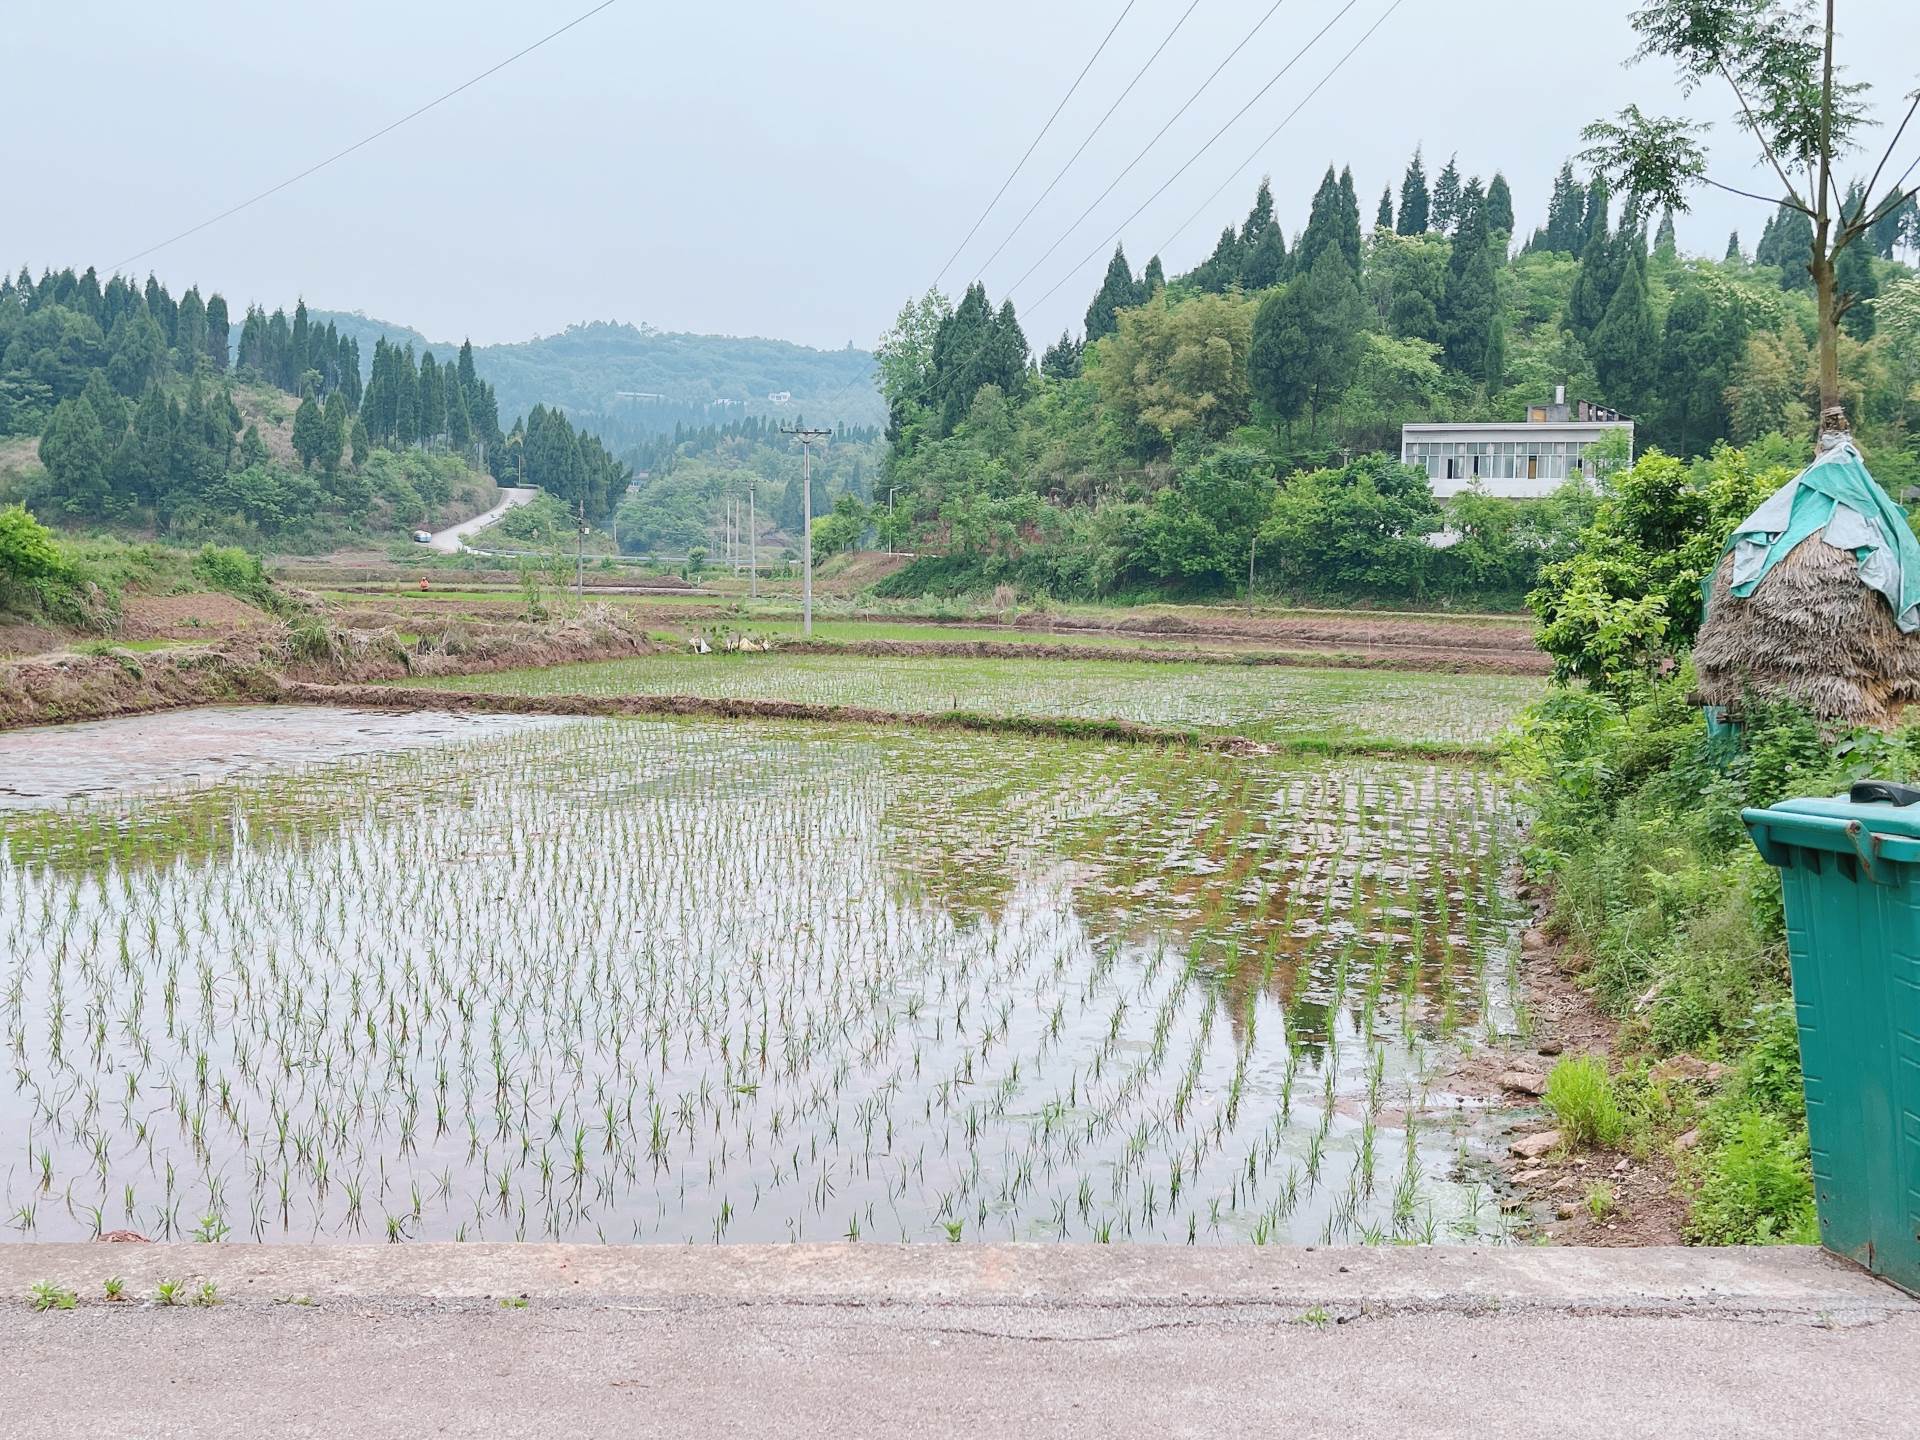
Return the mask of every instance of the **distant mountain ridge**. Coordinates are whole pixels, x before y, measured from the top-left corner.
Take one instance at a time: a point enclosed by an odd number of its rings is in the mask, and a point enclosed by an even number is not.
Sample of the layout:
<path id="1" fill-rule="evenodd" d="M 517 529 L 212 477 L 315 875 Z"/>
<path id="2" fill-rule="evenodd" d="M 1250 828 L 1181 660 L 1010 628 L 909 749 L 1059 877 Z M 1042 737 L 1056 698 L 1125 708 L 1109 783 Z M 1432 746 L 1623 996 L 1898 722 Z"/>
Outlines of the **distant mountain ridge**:
<path id="1" fill-rule="evenodd" d="M 811 423 L 880 425 L 886 410 L 874 384 L 875 364 L 872 353 L 851 347 L 830 352 L 775 339 L 686 334 L 615 322 L 589 322 L 529 341 L 473 347 L 476 371 L 495 388 L 503 419 L 524 413 L 537 403 L 561 408 L 579 425 L 598 430 L 611 443 L 629 443 L 645 435 L 754 415 L 803 416 Z M 369 365 L 377 339 L 429 351 L 445 361 L 458 353 L 460 341 L 434 342 L 414 329 L 352 312 L 313 310 L 311 320 L 358 341 L 363 367 Z"/>

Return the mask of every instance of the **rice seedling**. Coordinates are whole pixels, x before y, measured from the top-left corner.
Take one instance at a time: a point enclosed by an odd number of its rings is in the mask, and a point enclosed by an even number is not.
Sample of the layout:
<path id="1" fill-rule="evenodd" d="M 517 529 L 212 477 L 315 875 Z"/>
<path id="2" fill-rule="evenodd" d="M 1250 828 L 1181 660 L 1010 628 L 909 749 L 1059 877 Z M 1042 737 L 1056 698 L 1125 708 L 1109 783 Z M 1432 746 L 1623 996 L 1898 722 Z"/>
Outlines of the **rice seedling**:
<path id="1" fill-rule="evenodd" d="M 788 724 L 525 719 L 299 766 L 9 811 L 0 818 L 0 1128 L 16 1157 L 0 1168 L 0 1206 L 25 1238 L 87 1239 L 111 1211 L 151 1235 L 199 1240 L 506 1239 L 661 1241 L 1062 1239 L 1214 1243 L 1427 1235 L 1490 1238 L 1498 1216 L 1471 1214 L 1448 1134 L 1408 1118 L 1435 1049 L 1499 1025 L 1512 912 L 1499 887 L 1515 816 L 1500 781 L 1473 767 L 1208 755 L 1093 743 Z M 187 1287 L 164 1281 L 155 1304 L 187 1303 Z"/>

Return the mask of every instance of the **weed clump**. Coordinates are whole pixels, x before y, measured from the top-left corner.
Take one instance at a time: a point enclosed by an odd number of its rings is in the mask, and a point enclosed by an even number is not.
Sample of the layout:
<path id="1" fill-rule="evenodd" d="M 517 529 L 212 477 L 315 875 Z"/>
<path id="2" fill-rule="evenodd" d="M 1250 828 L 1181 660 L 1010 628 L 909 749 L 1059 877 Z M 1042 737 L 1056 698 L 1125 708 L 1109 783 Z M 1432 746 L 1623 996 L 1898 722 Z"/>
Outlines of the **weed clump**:
<path id="1" fill-rule="evenodd" d="M 1565 1139 L 1575 1147 L 1616 1146 L 1625 1128 L 1617 1096 L 1604 1062 L 1596 1057 L 1568 1057 L 1558 1062 L 1549 1075 L 1545 1098 Z"/>

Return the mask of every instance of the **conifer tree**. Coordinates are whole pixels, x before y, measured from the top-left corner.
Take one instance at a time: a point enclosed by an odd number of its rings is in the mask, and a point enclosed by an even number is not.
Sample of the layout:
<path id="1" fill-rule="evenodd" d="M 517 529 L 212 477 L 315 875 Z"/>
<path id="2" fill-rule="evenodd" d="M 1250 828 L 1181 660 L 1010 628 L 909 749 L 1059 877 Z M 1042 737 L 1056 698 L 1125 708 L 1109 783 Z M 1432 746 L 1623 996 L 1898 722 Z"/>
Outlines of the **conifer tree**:
<path id="1" fill-rule="evenodd" d="M 1283 283 L 1295 262 L 1289 258 L 1281 228 L 1276 221 L 1270 220 L 1245 250 L 1238 280 L 1243 289 L 1253 293 Z"/>
<path id="2" fill-rule="evenodd" d="M 1547 219 L 1541 248 L 1552 253 L 1578 255 L 1585 241 L 1587 228 L 1585 191 L 1576 180 L 1571 160 L 1563 164 L 1554 182 L 1548 206 Z"/>
<path id="3" fill-rule="evenodd" d="M 1445 289 L 1439 307 L 1439 320 L 1447 362 L 1458 371 L 1484 384 L 1490 390 L 1498 387 L 1504 371 L 1504 331 L 1500 312 L 1497 268 L 1493 255 L 1494 239 L 1485 231 L 1485 205 L 1477 204 L 1466 213 L 1453 243 Z"/>
<path id="4" fill-rule="evenodd" d="M 1502 173 L 1496 172 L 1485 192 L 1485 224 L 1490 236 L 1499 235 L 1511 238 L 1514 232 L 1515 222 L 1514 209 L 1509 185 Z"/>
<path id="5" fill-rule="evenodd" d="M 292 446 L 304 469 L 309 468 L 320 453 L 324 442 L 324 419 L 321 407 L 310 388 L 304 395 L 296 411 L 292 431 Z"/>
<path id="6" fill-rule="evenodd" d="M 1428 231 L 1430 216 L 1430 197 L 1420 151 L 1417 147 L 1405 173 L 1400 192 L 1399 214 L 1396 229 L 1397 233 L 1403 236 L 1417 235 Z"/>
<path id="7" fill-rule="evenodd" d="M 1642 263 L 1630 257 L 1600 324 L 1594 329 L 1587 348 L 1609 404 L 1632 415 L 1643 411 L 1650 397 L 1659 362 L 1659 338 L 1646 287 Z"/>
<path id="8" fill-rule="evenodd" d="M 1310 417 L 1310 434 L 1316 434 L 1320 417 L 1337 402 L 1351 384 L 1360 362 L 1367 309 L 1338 245 L 1322 248 L 1312 268 L 1263 300 L 1254 318 L 1247 376 L 1255 395 L 1289 424 L 1305 414 Z"/>
<path id="9" fill-rule="evenodd" d="M 1567 307 L 1567 323 L 1577 336 L 1586 339 L 1604 318 L 1618 281 L 1614 268 L 1614 243 L 1609 231 L 1609 201 L 1603 181 L 1596 179 L 1587 199 L 1586 210 L 1588 232 L 1580 252 L 1580 266 L 1574 280 Z"/>
<path id="10" fill-rule="evenodd" d="M 1123 245 L 1117 244 L 1100 288 L 1090 304 L 1085 317 L 1085 336 L 1088 343 L 1093 343 L 1117 330 L 1117 311 L 1140 304 L 1144 297 L 1127 261 Z M 987 321 L 969 319 L 968 325 L 978 324 L 984 333 Z M 966 403 L 970 405 L 972 397 L 969 393 Z M 980 302 L 985 303 L 984 290 Z"/>
<path id="11" fill-rule="evenodd" d="M 1391 185 L 1387 185 L 1383 190 L 1376 215 L 1375 228 L 1379 230 L 1392 231 L 1394 226 L 1393 198 Z"/>
<path id="12" fill-rule="evenodd" d="M 1148 261 L 1143 273 L 1143 298 L 1150 298 L 1155 291 L 1164 288 L 1166 282 L 1163 263 L 1159 255 L 1155 253 Z"/>
<path id="13" fill-rule="evenodd" d="M 228 306 L 223 296 L 216 292 L 206 301 L 206 347 L 208 359 L 216 373 L 224 373 L 229 367 L 230 325 Z"/>
<path id="14" fill-rule="evenodd" d="M 1450 233 L 1460 219 L 1459 208 L 1462 191 L 1462 183 L 1457 166 L 1457 157 L 1451 157 L 1434 183 L 1431 206 L 1430 228 L 1442 233 Z"/>
<path id="15" fill-rule="evenodd" d="M 1872 339 L 1875 332 L 1875 312 L 1872 303 L 1879 295 L 1879 285 L 1867 244 L 1856 243 L 1842 250 L 1835 261 L 1834 279 L 1837 296 L 1851 296 L 1851 302 L 1841 316 L 1840 325 L 1845 332 L 1863 343 Z"/>
<path id="16" fill-rule="evenodd" d="M 1724 261 L 1744 261 L 1745 257 L 1741 245 L 1739 233 L 1736 228 L 1730 235 L 1725 253 L 1723 257 Z"/>

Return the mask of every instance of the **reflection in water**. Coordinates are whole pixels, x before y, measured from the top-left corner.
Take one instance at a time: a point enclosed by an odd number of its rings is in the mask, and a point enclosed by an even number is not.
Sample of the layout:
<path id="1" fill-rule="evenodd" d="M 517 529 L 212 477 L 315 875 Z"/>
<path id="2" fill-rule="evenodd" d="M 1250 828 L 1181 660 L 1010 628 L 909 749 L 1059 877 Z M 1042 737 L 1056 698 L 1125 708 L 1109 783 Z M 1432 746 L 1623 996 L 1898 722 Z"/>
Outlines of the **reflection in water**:
<path id="1" fill-rule="evenodd" d="M 1456 1175 L 1457 1135 L 1418 1116 L 1433 1042 L 1501 1023 L 1511 926 L 1497 887 L 1508 802 L 1485 773 L 1372 763 L 1314 767 L 1094 745 L 811 727 L 567 720 L 190 790 L 11 816 L 0 831 L 0 1000 L 13 1076 L 0 1090 L 0 1129 L 31 1162 L 3 1173 L 5 1214 L 21 1236 L 57 1240 L 122 1225 L 168 1236 L 224 1227 L 241 1236 L 663 1240 L 1038 1238 L 1222 1241 L 1488 1236 L 1499 1220 Z"/>

